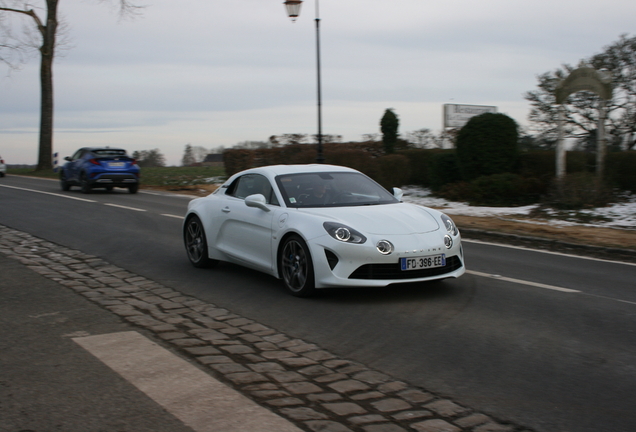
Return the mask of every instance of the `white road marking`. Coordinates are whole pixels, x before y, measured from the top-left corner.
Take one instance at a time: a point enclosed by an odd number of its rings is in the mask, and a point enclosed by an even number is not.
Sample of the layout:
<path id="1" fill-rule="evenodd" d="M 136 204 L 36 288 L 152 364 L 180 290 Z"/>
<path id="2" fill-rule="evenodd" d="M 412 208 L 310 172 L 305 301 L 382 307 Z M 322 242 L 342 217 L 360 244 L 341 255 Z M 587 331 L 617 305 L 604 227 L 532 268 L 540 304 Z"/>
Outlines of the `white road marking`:
<path id="1" fill-rule="evenodd" d="M 466 270 L 466 274 L 471 274 L 477 276 L 500 280 L 513 283 L 542 288 L 563 292 L 570 293 L 580 293 L 581 291 L 568 288 L 561 287 L 528 281 L 506 277 L 499 275 L 480 272 L 470 270 Z"/>
<path id="2" fill-rule="evenodd" d="M 0 187 L 10 188 L 13 189 L 26 191 L 55 196 L 65 198 L 72 199 L 80 201 L 89 202 L 98 202 L 94 200 L 93 200 L 66 195 L 48 192 L 30 189 L 26 188 L 16 187 L 5 185 L 0 185 Z"/>
<path id="3" fill-rule="evenodd" d="M 161 214 L 162 216 L 174 218 L 180 219 L 184 219 L 184 216 L 173 215 L 169 214 Z"/>
<path id="4" fill-rule="evenodd" d="M 104 203 L 104 205 L 114 207 L 119 208 L 136 211 L 142 212 L 146 212 L 148 210 L 131 207 L 121 205 L 110 203 Z"/>
<path id="5" fill-rule="evenodd" d="M 602 299 L 606 300 L 610 300 L 622 303 L 624 303 L 632 305 L 636 305 L 636 302 L 629 301 L 603 296 L 593 294 L 585 293 L 580 293 L 583 295 Z"/>
<path id="6" fill-rule="evenodd" d="M 618 261 L 592 257 L 570 254 L 539 249 L 533 249 L 528 247 L 509 245 L 501 243 L 496 243 L 477 240 L 468 240 L 462 238 L 462 243 L 474 243 L 506 248 L 514 249 L 531 251 L 541 253 L 561 256 L 579 259 L 589 260 L 594 261 L 607 262 L 617 264 L 632 266 L 636 266 L 636 263 L 631 263 L 622 261 Z"/>
<path id="7" fill-rule="evenodd" d="M 220 382 L 188 362 L 156 344 L 137 332 L 126 332 L 75 338 L 73 340 L 139 389 L 196 432 L 235 432 L 239 431 L 260 432 L 302 432 L 299 428 L 281 417 L 264 408 Z"/>

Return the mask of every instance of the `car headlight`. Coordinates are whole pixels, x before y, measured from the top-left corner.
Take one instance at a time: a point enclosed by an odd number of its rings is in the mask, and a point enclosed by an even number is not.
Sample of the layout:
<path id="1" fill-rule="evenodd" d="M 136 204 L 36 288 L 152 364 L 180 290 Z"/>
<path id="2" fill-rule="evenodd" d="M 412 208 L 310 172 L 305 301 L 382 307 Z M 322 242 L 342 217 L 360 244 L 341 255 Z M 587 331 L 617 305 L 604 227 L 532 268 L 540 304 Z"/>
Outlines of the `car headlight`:
<path id="1" fill-rule="evenodd" d="M 362 244 L 366 242 L 366 237 L 357 231 L 343 224 L 332 222 L 325 222 L 323 226 L 330 236 L 337 240 L 342 242 L 358 244 Z"/>
<path id="2" fill-rule="evenodd" d="M 451 218 L 444 214 L 441 214 L 441 219 L 447 231 L 453 235 L 453 236 L 457 236 L 458 232 L 459 233 L 458 229 L 455 224 L 452 220 Z"/>

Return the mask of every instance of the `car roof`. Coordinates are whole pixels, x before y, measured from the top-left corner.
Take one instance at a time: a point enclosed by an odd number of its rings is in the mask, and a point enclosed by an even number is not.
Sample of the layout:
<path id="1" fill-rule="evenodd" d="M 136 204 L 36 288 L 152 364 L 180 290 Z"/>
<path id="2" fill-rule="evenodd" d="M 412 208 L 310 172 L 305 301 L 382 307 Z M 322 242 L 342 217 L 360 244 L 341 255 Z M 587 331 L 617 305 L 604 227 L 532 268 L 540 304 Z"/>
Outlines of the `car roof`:
<path id="1" fill-rule="evenodd" d="M 122 148 L 116 147 L 111 147 L 104 146 L 100 147 L 85 147 L 82 149 L 90 151 L 105 150 L 109 150 L 122 151 L 126 152 L 126 150 Z"/>
<path id="2" fill-rule="evenodd" d="M 256 172 L 275 176 L 293 174 L 324 172 L 359 172 L 351 168 L 336 165 L 318 164 L 298 164 L 294 165 L 274 165 L 259 167 L 244 171 L 243 173 L 248 172 Z"/>

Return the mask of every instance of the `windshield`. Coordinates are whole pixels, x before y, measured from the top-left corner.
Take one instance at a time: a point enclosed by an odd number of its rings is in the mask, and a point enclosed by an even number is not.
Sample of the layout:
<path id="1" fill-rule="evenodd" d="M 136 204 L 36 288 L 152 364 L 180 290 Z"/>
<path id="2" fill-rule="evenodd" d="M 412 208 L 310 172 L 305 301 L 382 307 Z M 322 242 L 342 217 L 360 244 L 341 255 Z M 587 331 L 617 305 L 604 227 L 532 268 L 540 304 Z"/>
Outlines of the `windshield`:
<path id="1" fill-rule="evenodd" d="M 121 149 L 96 149 L 98 150 L 93 150 L 92 153 L 98 156 L 127 156 L 126 151 Z"/>
<path id="2" fill-rule="evenodd" d="M 360 173 L 342 172 L 322 172 L 318 173 L 306 173 L 277 176 L 276 181 L 287 206 L 297 208 L 320 207 L 338 207 L 397 203 L 399 201 L 385 189 L 368 177 Z"/>

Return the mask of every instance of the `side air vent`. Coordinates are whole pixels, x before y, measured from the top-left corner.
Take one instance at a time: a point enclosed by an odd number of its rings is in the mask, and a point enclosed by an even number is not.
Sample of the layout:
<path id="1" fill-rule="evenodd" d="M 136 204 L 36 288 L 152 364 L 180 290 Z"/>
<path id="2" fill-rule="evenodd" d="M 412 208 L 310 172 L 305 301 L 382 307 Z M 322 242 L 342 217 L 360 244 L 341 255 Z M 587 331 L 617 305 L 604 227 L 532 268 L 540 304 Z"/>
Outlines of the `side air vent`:
<path id="1" fill-rule="evenodd" d="M 339 260 L 336 255 L 332 252 L 330 251 L 325 249 L 325 253 L 330 269 L 333 270 L 336 266 L 338 264 Z"/>

